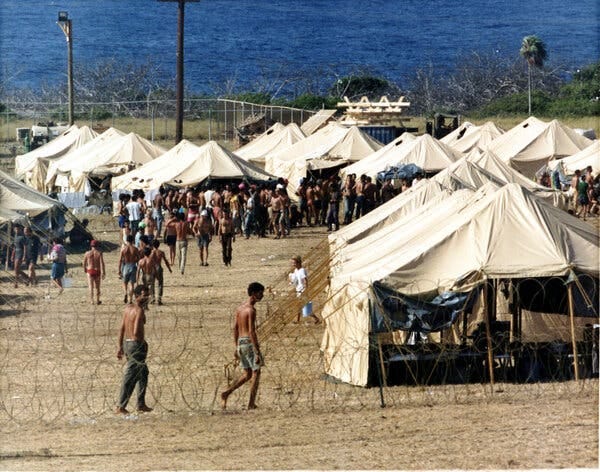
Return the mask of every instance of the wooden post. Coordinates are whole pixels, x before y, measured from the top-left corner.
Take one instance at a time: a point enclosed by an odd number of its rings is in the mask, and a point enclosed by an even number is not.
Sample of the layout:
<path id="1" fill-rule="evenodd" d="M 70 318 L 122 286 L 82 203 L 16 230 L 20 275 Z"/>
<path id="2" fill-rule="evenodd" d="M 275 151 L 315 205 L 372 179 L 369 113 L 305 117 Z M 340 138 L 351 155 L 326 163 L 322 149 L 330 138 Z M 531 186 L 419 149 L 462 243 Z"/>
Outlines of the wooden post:
<path id="1" fill-rule="evenodd" d="M 488 301 L 488 280 L 486 279 L 483 290 L 484 310 L 486 321 L 486 333 L 487 349 L 488 369 L 489 373 L 490 383 L 492 387 L 492 394 L 493 392 L 494 379 L 493 364 L 493 353 L 492 349 L 491 328 L 491 312 L 490 307 Z"/>
<path id="2" fill-rule="evenodd" d="M 575 329 L 574 316 L 574 305 L 573 296 L 572 292 L 573 282 L 568 284 L 568 296 L 569 310 L 570 322 L 572 345 L 573 354 L 574 370 L 575 380 L 578 381 L 579 379 L 578 353 L 577 348 Z"/>

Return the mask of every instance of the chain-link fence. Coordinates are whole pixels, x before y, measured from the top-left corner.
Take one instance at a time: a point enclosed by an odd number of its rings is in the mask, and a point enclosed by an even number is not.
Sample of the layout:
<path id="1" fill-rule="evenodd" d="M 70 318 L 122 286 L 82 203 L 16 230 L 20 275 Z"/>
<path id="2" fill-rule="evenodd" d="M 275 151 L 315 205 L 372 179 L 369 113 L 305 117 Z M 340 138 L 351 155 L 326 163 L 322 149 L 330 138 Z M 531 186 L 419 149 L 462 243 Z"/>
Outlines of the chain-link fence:
<path id="1" fill-rule="evenodd" d="M 316 112 L 313 111 L 274 105 L 265 105 L 226 99 L 186 99 L 184 103 L 184 138 L 192 140 L 207 140 L 228 141 L 235 140 L 239 134 L 239 129 L 249 124 L 253 124 L 251 131 L 256 133 L 263 132 L 275 121 L 284 124 L 295 123 L 300 125 Z M 74 105 L 75 122 L 80 125 L 87 125 L 97 130 L 103 130 L 109 127 L 115 127 L 125 132 L 134 132 L 154 141 L 169 141 L 175 137 L 176 100 L 147 100 L 145 101 L 121 101 L 90 103 L 79 102 Z M 22 127 L 26 128 L 38 123 L 68 123 L 68 104 L 61 102 L 3 102 L 6 108 L 1 114 L 0 141 L 15 141 L 17 137 L 16 128 Z"/>

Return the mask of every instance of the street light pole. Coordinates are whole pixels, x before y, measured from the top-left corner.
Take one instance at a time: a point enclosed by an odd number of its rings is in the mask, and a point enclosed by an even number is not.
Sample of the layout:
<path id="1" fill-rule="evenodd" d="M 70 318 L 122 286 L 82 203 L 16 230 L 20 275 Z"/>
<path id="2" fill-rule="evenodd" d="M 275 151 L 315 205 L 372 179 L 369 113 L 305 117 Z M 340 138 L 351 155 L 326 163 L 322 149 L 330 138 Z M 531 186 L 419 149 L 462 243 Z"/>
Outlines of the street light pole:
<path id="1" fill-rule="evenodd" d="M 183 115 L 184 79 L 184 18 L 185 2 L 197 3 L 201 0 L 158 0 L 165 2 L 178 2 L 178 23 L 176 65 L 176 121 L 175 144 L 178 144 L 183 138 Z"/>
<path id="2" fill-rule="evenodd" d="M 65 35 L 68 49 L 68 68 L 67 72 L 68 84 L 68 107 L 69 125 L 74 125 L 74 104 L 73 81 L 73 73 L 72 34 L 72 20 L 68 18 L 68 13 L 64 11 L 60 11 L 58 14 L 58 19 L 57 23 Z"/>

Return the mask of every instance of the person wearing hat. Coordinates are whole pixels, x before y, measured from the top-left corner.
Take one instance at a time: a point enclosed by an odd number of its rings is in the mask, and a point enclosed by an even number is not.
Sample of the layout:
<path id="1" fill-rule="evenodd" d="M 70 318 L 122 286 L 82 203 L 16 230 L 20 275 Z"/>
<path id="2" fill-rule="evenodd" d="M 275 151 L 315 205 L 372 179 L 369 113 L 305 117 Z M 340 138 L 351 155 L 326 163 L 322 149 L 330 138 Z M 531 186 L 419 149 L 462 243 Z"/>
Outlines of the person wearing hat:
<path id="1" fill-rule="evenodd" d="M 102 253 L 98 250 L 99 244 L 97 240 L 92 240 L 90 243 L 90 249 L 85 254 L 83 260 L 83 267 L 84 271 L 87 275 L 88 285 L 91 304 L 101 304 L 100 298 L 101 290 L 100 291 L 101 280 L 105 278 L 105 265 Z M 96 295 L 94 300 L 94 290 Z"/>

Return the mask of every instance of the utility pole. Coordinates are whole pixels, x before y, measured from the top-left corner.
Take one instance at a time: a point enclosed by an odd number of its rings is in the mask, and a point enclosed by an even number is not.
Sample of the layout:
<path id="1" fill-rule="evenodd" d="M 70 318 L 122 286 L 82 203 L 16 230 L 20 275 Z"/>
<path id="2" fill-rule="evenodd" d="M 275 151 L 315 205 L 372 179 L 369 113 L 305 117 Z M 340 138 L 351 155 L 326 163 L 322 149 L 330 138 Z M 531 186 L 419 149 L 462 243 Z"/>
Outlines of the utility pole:
<path id="1" fill-rule="evenodd" d="M 184 86 L 184 18 L 185 2 L 197 3 L 201 0 L 158 0 L 164 2 L 178 2 L 178 26 L 177 41 L 176 88 L 176 123 L 175 144 L 178 144 L 183 138 L 183 108 Z"/>
<path id="2" fill-rule="evenodd" d="M 69 125 L 74 125 L 74 104 L 73 81 L 73 73 L 72 34 L 72 21 L 68 17 L 68 12 L 59 10 L 57 23 L 65 35 L 67 43 L 68 53 L 68 67 L 67 71 L 68 85 L 68 107 Z"/>

